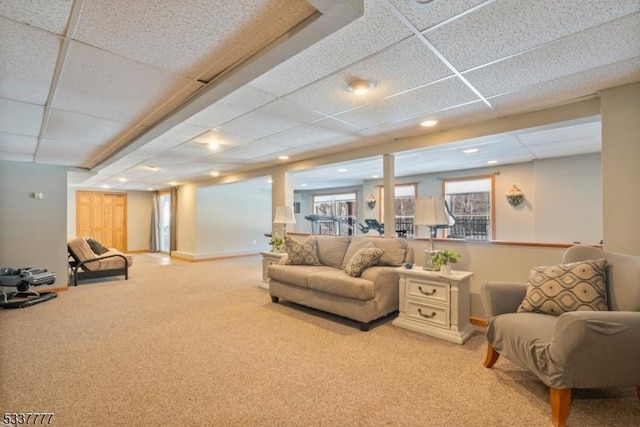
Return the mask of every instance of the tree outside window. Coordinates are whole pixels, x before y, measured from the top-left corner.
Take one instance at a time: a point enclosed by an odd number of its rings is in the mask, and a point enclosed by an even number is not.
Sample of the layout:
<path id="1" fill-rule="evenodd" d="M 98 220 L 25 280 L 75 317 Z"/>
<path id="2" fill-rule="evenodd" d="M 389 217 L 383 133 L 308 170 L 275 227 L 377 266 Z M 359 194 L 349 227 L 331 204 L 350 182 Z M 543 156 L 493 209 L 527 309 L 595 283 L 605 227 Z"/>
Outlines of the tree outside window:
<path id="1" fill-rule="evenodd" d="M 449 179 L 443 181 L 445 198 L 456 221 L 455 225 L 447 231 L 447 237 L 462 238 L 469 240 L 489 240 L 494 238 L 495 234 L 494 195 L 494 175 L 489 176 Z"/>
<path id="2" fill-rule="evenodd" d="M 413 237 L 414 233 L 414 227 L 413 223 L 414 217 L 414 211 L 417 189 L 417 184 L 413 183 L 411 184 L 400 184 L 395 186 L 394 194 L 395 198 L 394 202 L 395 218 L 395 231 L 399 237 Z M 380 185 L 378 192 L 379 193 L 380 219 L 384 218 L 384 196 L 383 187 Z"/>

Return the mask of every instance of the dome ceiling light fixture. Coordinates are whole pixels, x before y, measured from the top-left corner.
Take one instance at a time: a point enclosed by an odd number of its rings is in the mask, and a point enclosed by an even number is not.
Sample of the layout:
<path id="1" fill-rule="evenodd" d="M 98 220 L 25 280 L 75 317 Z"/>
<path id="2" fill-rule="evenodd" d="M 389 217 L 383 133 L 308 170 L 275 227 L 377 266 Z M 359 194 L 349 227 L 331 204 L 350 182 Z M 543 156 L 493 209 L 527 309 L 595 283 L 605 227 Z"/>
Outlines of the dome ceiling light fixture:
<path id="1" fill-rule="evenodd" d="M 356 94 L 365 94 L 371 91 L 375 87 L 375 83 L 371 81 L 363 80 L 356 80 L 351 82 L 347 85 L 348 90 Z"/>
<path id="2" fill-rule="evenodd" d="M 423 127 L 431 127 L 436 125 L 437 123 L 438 125 L 438 120 L 432 119 L 428 119 L 418 123 Z"/>

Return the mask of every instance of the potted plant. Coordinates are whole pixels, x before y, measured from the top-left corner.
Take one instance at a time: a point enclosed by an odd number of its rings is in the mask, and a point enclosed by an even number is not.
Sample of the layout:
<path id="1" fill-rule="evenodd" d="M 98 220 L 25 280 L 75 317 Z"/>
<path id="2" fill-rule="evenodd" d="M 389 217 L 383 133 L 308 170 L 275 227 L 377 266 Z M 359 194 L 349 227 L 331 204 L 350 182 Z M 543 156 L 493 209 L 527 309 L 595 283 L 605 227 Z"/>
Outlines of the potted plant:
<path id="1" fill-rule="evenodd" d="M 434 271 L 441 271 L 442 273 L 449 274 L 451 273 L 451 264 L 457 263 L 462 256 L 456 252 L 451 250 L 446 249 L 441 251 L 436 252 L 431 255 L 430 260 Z"/>
<path id="2" fill-rule="evenodd" d="M 268 244 L 272 246 L 272 251 L 275 252 L 283 252 L 285 248 L 285 243 L 284 239 L 280 237 L 277 233 L 274 233 L 268 243 Z"/>

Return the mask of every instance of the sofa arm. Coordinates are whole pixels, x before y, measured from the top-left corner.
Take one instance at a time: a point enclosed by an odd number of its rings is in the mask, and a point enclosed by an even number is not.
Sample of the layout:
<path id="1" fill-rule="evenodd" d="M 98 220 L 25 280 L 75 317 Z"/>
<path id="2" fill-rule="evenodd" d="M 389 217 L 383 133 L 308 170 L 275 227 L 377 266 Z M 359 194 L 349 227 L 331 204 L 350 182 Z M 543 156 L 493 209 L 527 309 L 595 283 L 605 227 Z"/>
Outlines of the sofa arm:
<path id="1" fill-rule="evenodd" d="M 558 318 L 548 349 L 548 358 L 563 367 L 563 382 L 566 387 L 588 388 L 595 387 L 637 387 L 640 383 L 640 318 L 640 312 L 618 311 L 580 311 L 564 313 Z"/>
<path id="2" fill-rule="evenodd" d="M 515 312 L 526 295 L 527 284 L 514 282 L 486 282 L 481 285 L 480 290 L 481 299 L 486 317 L 493 317 L 502 314 Z"/>

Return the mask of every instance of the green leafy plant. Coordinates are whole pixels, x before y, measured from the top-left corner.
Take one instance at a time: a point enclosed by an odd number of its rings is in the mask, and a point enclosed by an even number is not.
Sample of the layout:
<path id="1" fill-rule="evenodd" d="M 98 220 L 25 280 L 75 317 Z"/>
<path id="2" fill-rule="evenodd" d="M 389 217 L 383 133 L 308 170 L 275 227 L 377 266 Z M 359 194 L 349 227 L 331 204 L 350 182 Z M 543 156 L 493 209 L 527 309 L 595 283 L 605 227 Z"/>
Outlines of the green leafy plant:
<path id="1" fill-rule="evenodd" d="M 453 264 L 458 262 L 461 257 L 461 255 L 456 252 L 451 250 L 445 249 L 446 250 L 438 251 L 431 255 L 430 259 L 432 266 L 435 271 L 439 271 L 443 265 L 449 264 L 449 263 Z"/>
<path id="2" fill-rule="evenodd" d="M 284 239 L 280 237 L 277 233 L 274 233 L 268 243 L 268 244 L 272 246 L 273 250 L 279 251 L 283 251 L 285 248 L 285 243 Z"/>

